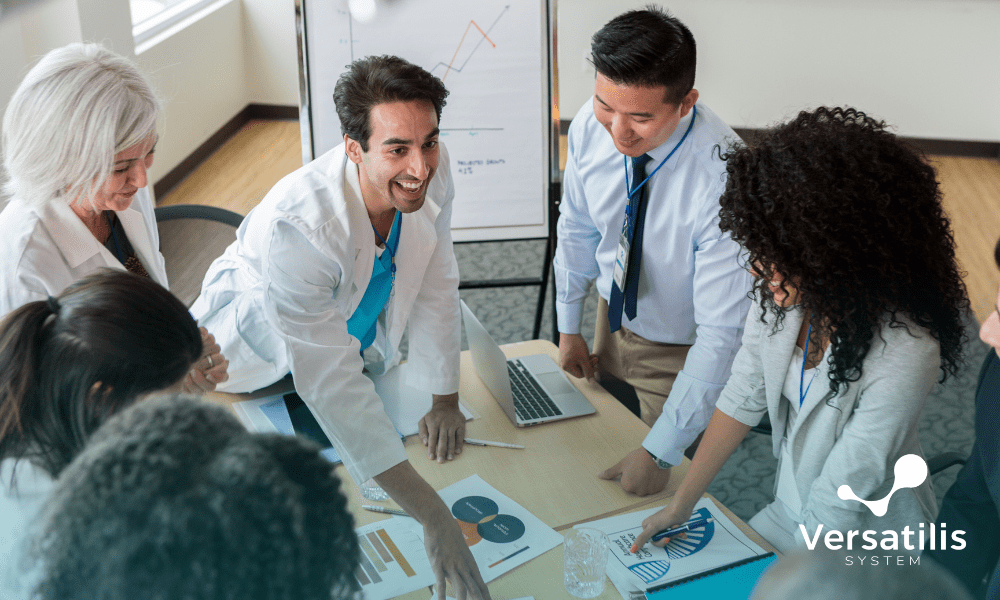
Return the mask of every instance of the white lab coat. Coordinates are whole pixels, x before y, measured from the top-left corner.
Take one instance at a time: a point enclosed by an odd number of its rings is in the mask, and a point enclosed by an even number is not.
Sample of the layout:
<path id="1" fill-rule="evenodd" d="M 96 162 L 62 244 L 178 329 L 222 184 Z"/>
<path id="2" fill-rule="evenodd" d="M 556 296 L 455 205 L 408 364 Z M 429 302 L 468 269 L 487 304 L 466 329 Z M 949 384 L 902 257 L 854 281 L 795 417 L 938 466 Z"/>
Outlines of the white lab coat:
<path id="1" fill-rule="evenodd" d="M 104 267 L 125 270 L 120 261 L 99 242 L 67 204 L 60 199 L 54 199 L 41 206 L 31 205 L 16 197 L 0 212 L 0 263 L 3 267 L 0 277 L 0 317 L 27 303 L 58 295 L 72 283 Z M 116 213 L 140 261 L 153 279 L 164 287 L 168 286 L 164 259 L 159 250 L 159 241 L 153 204 L 147 188 L 142 188 L 136 194 L 129 208 Z"/>
<path id="2" fill-rule="evenodd" d="M 361 301 L 372 274 L 377 242 L 362 198 L 356 165 L 348 160 L 342 144 L 282 179 L 243 221 L 236 240 L 208 270 L 201 294 L 190 310 L 202 325 L 211 329 L 229 362 L 230 381 L 218 387 L 227 391 L 247 391 L 268 385 L 291 371 L 298 392 L 340 454 L 351 476 L 360 483 L 407 459 L 402 446 L 371 381 L 365 376 L 359 341 L 348 333 L 347 321 Z M 377 370 L 393 368 L 400 360 L 398 349 L 405 326 L 409 324 L 409 362 L 414 366 L 409 384 L 442 395 L 457 391 L 459 382 L 460 324 L 457 263 L 454 255 L 450 227 L 454 190 L 447 151 L 442 144 L 440 164 L 428 188 L 426 203 L 419 211 L 404 215 L 397 253 L 394 294 L 386 308 L 386 327 L 382 329 L 385 364 L 366 365 Z"/>

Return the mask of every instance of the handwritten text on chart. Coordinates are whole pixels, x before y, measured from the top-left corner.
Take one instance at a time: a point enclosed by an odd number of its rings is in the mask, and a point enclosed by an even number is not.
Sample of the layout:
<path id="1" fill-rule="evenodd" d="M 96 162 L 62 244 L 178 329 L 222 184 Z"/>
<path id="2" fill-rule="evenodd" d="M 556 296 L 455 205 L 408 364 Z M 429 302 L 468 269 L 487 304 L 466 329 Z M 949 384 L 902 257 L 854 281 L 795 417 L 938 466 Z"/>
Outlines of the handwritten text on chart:
<path id="1" fill-rule="evenodd" d="M 457 160 L 458 169 L 457 170 L 459 174 L 469 175 L 473 174 L 473 167 L 485 167 L 495 165 L 503 165 L 506 161 L 503 159 L 485 159 L 483 160 Z"/>

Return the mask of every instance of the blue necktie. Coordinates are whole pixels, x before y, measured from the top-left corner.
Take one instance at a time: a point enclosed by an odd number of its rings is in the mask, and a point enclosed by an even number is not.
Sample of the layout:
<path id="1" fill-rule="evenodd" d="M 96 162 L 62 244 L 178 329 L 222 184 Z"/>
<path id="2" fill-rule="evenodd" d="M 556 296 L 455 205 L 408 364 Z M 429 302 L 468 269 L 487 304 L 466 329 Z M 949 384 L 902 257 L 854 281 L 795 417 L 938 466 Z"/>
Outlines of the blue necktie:
<path id="1" fill-rule="evenodd" d="M 636 314 L 637 291 L 641 252 L 643 224 L 646 206 L 645 199 L 645 187 L 636 192 L 645 182 L 645 166 L 652 159 L 648 154 L 632 158 L 632 177 L 629 193 L 632 194 L 623 228 L 626 238 L 629 242 L 628 261 L 624 279 L 625 288 L 623 292 L 613 280 L 608 315 L 610 332 L 620 329 L 623 309 L 630 320 L 635 318 Z"/>
<path id="2" fill-rule="evenodd" d="M 385 308 L 390 298 L 394 281 L 394 257 L 398 249 L 401 226 L 401 213 L 397 210 L 388 240 L 384 241 L 385 248 L 381 256 L 374 260 L 372 276 L 359 305 L 347 321 L 348 333 L 360 341 L 362 353 L 372 344 L 376 336 L 378 316 Z M 377 229 L 374 234 L 378 235 Z"/>

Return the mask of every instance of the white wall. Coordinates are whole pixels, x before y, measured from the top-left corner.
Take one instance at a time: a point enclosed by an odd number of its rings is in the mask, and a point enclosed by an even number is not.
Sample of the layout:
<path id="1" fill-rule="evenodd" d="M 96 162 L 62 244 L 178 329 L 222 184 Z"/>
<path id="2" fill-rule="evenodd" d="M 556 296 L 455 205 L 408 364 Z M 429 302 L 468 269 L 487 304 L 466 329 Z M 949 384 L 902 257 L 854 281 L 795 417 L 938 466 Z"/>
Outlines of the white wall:
<path id="1" fill-rule="evenodd" d="M 150 172 L 150 179 L 155 182 L 188 156 L 249 103 L 245 70 L 241 5 L 239 0 L 230 0 L 213 6 L 155 37 L 136 48 L 136 59 L 140 67 L 151 76 L 166 106 L 154 165 Z"/>
<path id="2" fill-rule="evenodd" d="M 762 127 L 794 115 L 798 110 L 823 104 L 850 104 L 894 124 L 898 133 L 912 137 L 1000 141 L 1000 46 L 996 41 L 1000 26 L 1000 3 L 983 0 L 761 0 L 672 0 L 661 3 L 693 30 L 699 51 L 696 85 L 704 101 L 727 122 L 736 127 Z M 570 119 L 593 92 L 593 70 L 583 57 L 589 54 L 590 36 L 617 13 L 646 4 L 648 0 L 558 0 L 559 86 L 562 119 Z"/>
<path id="3" fill-rule="evenodd" d="M 4 107 L 23 77 L 37 58 L 51 49 L 80 39 L 81 35 L 76 0 L 46 0 L 28 4 L 16 12 L 0 14 L 0 81 L 0 102 Z"/>
<path id="4" fill-rule="evenodd" d="M 27 58 L 25 54 L 25 46 L 21 29 L 20 15 L 12 15 L 7 18 L 0 19 L 0 72 L 0 102 L 5 107 L 8 100 L 12 95 L 26 72 Z"/>
<path id="5" fill-rule="evenodd" d="M 34 59 L 55 47 L 81 39 L 81 33 L 76 0 L 48 0 L 29 4 L 24 10 L 12 16 L 20 24 L 25 56 L 29 62 L 33 63 Z"/>
<path id="6" fill-rule="evenodd" d="M 296 33 L 295 28 L 294 0 L 243 0 L 244 55 L 248 93 L 251 103 L 293 106 L 299 106 L 298 90 L 299 86 Z"/>
<path id="7" fill-rule="evenodd" d="M 1000 2 L 983 0 L 726 0 L 672 0 L 665 5 L 692 29 L 700 46 L 697 85 L 705 101 L 730 124 L 739 127 L 761 127 L 793 115 L 799 109 L 824 104 L 851 104 L 896 124 L 898 133 L 915 137 L 1000 141 L 1000 46 L 995 42 L 1000 28 Z M 298 79 L 293 0 L 228 0 L 136 49 L 132 42 L 127 0 L 38 0 L 19 12 L 0 18 L 0 103 L 4 105 L 35 58 L 50 49 L 76 40 L 101 41 L 120 53 L 132 56 L 152 77 L 165 102 L 164 129 L 151 177 L 155 181 L 171 170 L 249 103 L 298 105 Z M 559 86 L 562 119 L 570 119 L 592 93 L 593 72 L 587 61 L 590 35 L 620 11 L 645 4 L 648 0 L 558 0 Z"/>

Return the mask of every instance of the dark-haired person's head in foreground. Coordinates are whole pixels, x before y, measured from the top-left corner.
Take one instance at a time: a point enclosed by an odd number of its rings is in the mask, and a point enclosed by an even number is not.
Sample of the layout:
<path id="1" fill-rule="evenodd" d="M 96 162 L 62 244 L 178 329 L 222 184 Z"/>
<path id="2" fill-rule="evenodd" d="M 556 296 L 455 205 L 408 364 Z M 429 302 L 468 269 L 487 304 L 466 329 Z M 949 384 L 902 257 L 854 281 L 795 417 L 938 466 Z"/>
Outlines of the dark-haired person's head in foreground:
<path id="1" fill-rule="evenodd" d="M 699 95 L 694 86 L 696 66 L 696 47 L 693 35 L 683 23 L 658 7 L 651 5 L 644 9 L 626 12 L 612 19 L 591 38 L 592 61 L 596 70 L 594 105 L 595 116 L 611 135 L 618 150 L 628 156 L 639 156 L 663 144 L 698 100 Z"/>
<path id="2" fill-rule="evenodd" d="M 359 552 L 351 517 L 332 466 L 311 443 L 285 435 L 248 433 L 227 409 L 192 397 L 166 396 L 145 401 L 107 422 L 59 480 L 42 513 L 43 533 L 38 546 L 45 572 L 36 591 L 41 599 L 256 600 L 327 600 L 351 597 L 357 586 L 354 576 Z"/>
<path id="3" fill-rule="evenodd" d="M 939 343 L 944 376 L 955 374 L 961 363 L 965 316 L 970 307 L 955 256 L 955 243 L 933 169 L 920 154 L 888 131 L 885 123 L 854 109 L 820 107 L 760 135 L 753 143 L 730 150 L 727 157 L 728 184 L 721 198 L 720 226 L 748 251 L 748 263 L 756 275 L 754 291 L 760 301 L 761 318 L 769 310 L 779 323 L 788 307 L 797 305 L 812 317 L 813 335 L 829 336 L 832 347 L 830 381 L 831 389 L 860 378 L 861 366 L 883 319 L 889 314 L 897 325 L 901 316 L 926 329 Z"/>
<path id="4" fill-rule="evenodd" d="M 54 478 L 85 445 L 89 436 L 109 417 L 145 395 L 178 385 L 202 352 L 202 339 L 195 322 L 181 301 L 151 279 L 120 271 L 105 270 L 81 279 L 56 297 L 29 303 L 10 313 L 0 324 L 0 455 L 0 460 L 19 459 L 31 462 Z"/>

